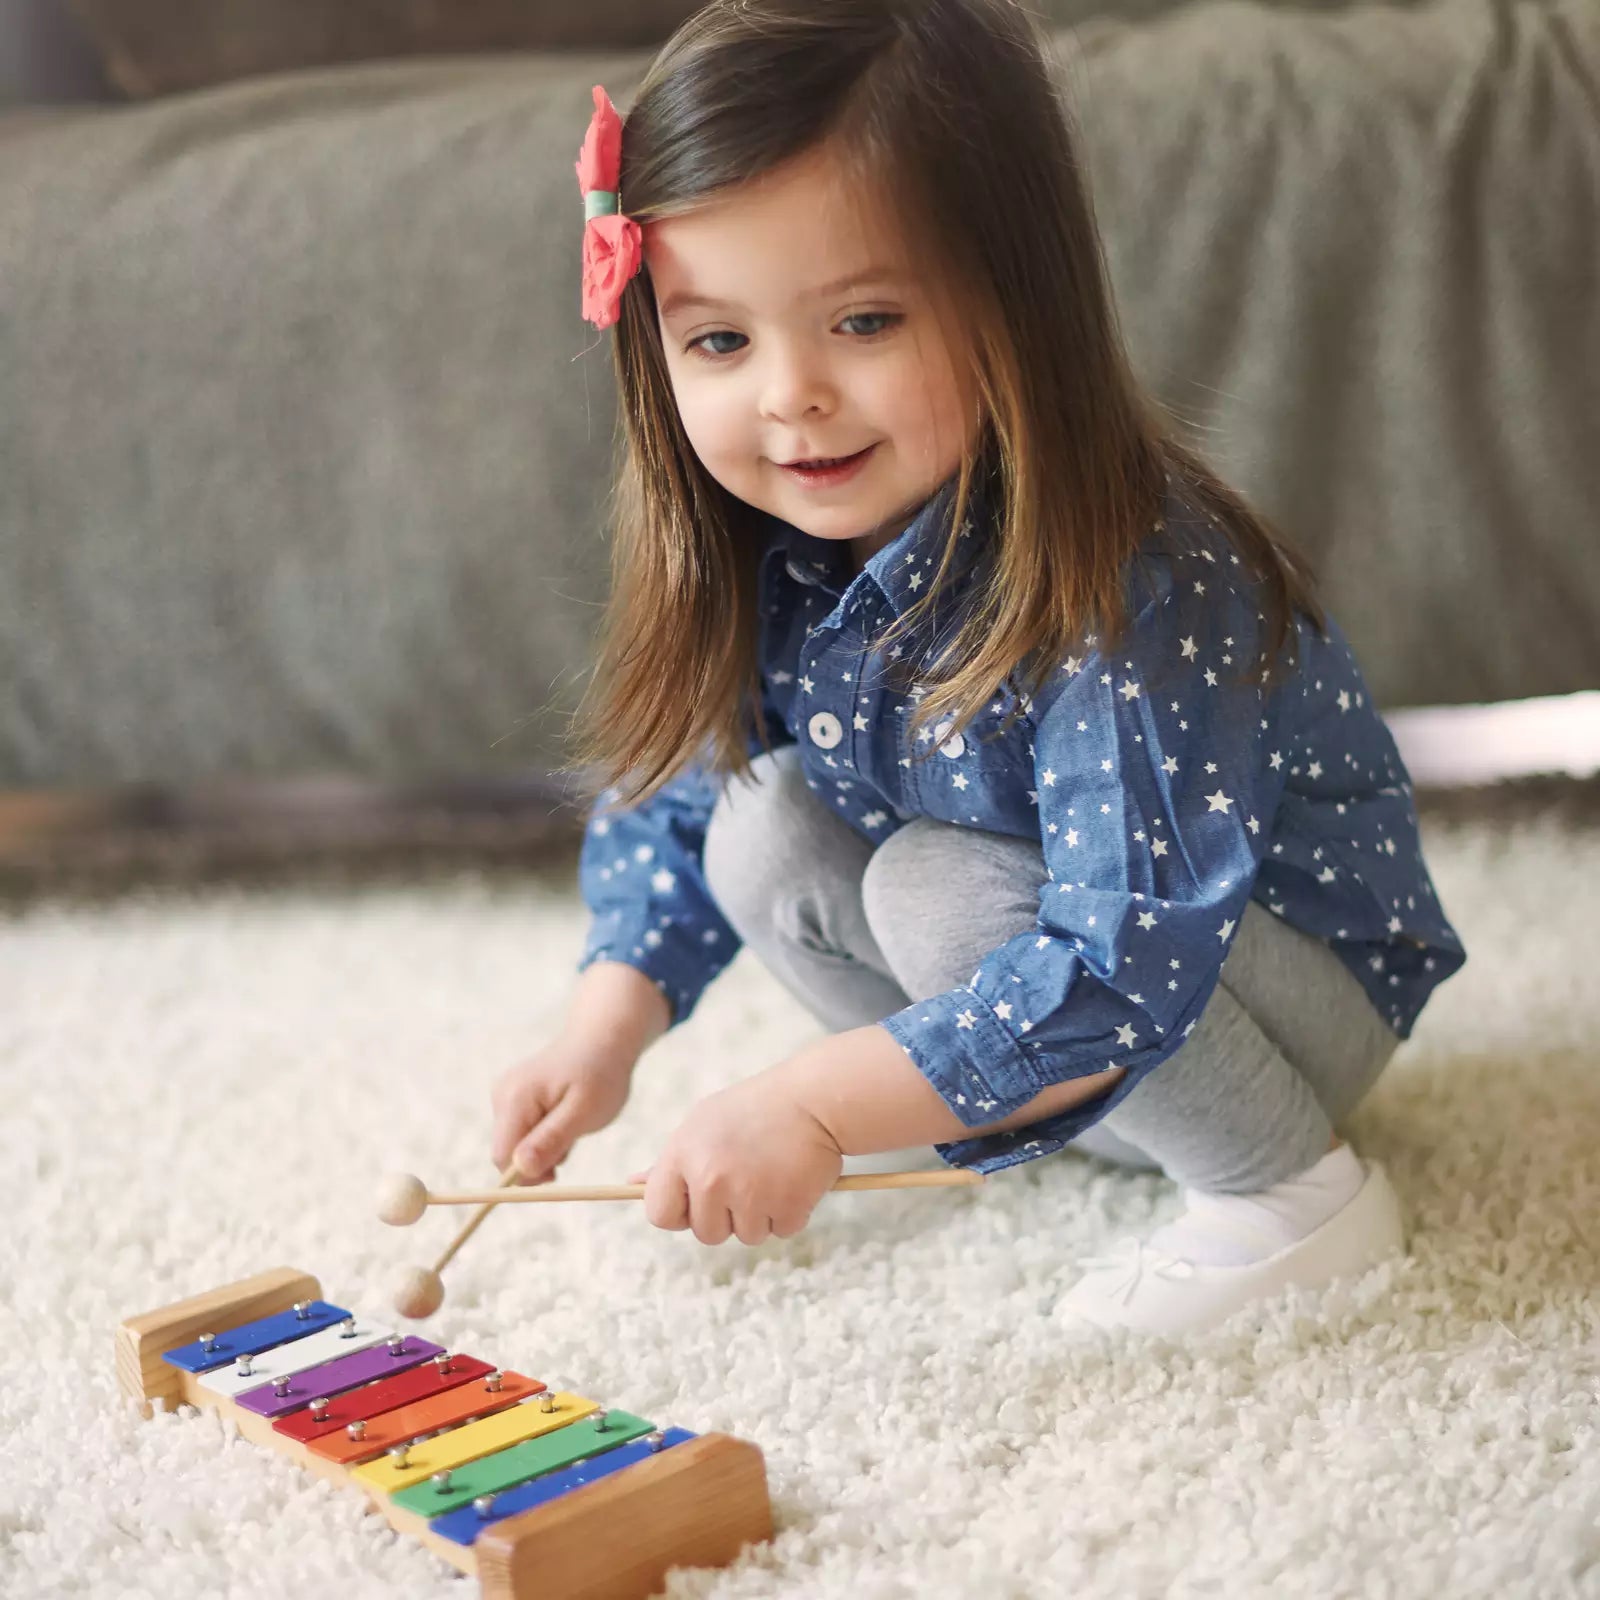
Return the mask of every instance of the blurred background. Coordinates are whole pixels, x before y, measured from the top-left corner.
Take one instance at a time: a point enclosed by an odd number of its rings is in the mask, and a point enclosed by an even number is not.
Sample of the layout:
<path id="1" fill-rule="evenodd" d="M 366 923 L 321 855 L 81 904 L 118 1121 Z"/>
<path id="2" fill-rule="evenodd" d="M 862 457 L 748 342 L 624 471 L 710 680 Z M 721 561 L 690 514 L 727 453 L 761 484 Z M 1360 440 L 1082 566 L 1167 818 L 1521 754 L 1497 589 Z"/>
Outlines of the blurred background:
<path id="1" fill-rule="evenodd" d="M 29 875 L 102 865 L 432 848 L 523 851 L 578 830 L 562 738 L 581 691 L 608 572 L 604 511 L 616 417 L 608 343 L 579 317 L 580 207 L 572 167 L 596 81 L 625 109 L 653 50 L 694 7 L 690 0 L 374 0 L 0 0 L 0 872 Z M 1590 0 L 1459 0 L 1377 5 L 1035 0 L 1075 116 L 1134 364 L 1203 450 L 1309 554 L 1421 785 L 1600 769 L 1600 8 Z"/>

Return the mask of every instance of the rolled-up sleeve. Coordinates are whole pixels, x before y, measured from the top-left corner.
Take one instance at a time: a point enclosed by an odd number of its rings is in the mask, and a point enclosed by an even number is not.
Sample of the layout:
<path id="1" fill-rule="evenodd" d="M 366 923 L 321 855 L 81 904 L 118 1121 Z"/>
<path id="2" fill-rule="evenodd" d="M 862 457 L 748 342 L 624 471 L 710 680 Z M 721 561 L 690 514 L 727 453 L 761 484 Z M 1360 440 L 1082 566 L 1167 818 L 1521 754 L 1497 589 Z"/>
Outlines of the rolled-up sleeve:
<path id="1" fill-rule="evenodd" d="M 1274 754 L 1275 696 L 1256 659 L 1261 623 L 1253 590 L 1220 569 L 1228 557 L 1200 552 L 1163 560 L 1154 589 L 1115 648 L 1105 655 L 1089 645 L 1060 664 L 1040 692 L 1032 777 L 1045 869 L 1035 926 L 990 951 L 967 984 L 906 1007 L 882 1023 L 964 1123 L 974 1127 L 1002 1119 L 1051 1085 L 1121 1067 L 1127 1071 L 1113 1090 L 1078 1108 L 1019 1130 L 939 1145 L 950 1163 L 991 1171 L 1056 1150 L 1101 1118 L 1183 1043 L 1211 997 L 1252 888 L 1283 786 L 1281 756 Z"/>

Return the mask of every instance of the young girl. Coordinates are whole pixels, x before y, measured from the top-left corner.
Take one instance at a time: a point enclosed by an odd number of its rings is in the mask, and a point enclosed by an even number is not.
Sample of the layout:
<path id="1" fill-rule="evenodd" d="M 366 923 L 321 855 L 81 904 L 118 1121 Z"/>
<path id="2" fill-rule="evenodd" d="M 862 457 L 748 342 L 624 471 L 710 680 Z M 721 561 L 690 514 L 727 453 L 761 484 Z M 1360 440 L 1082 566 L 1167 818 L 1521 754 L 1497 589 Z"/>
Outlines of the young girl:
<path id="1" fill-rule="evenodd" d="M 710 1243 L 794 1235 L 852 1155 L 935 1143 L 946 1162 L 992 1171 L 1069 1147 L 1176 1179 L 1188 1209 L 1154 1236 L 1095 1262 L 1062 1301 L 1067 1322 L 1171 1332 L 1206 1326 L 1292 1283 L 1312 1288 L 1403 1246 L 1393 1189 L 1333 1131 L 1369 1090 L 1434 988 L 1465 960 L 1423 865 L 1407 774 L 1347 644 L 1294 553 L 1184 446 L 1135 383 L 1119 339 L 1092 213 L 1034 24 L 1014 0 L 714 0 L 667 42 L 621 122 L 601 87 L 577 170 L 586 205 L 584 313 L 613 336 L 627 451 L 618 486 L 613 582 L 576 762 L 603 775 L 580 855 L 580 886 L 593 917 L 568 1018 L 556 1040 L 496 1084 L 493 1160 L 542 1183 L 581 1136 L 617 1116 L 635 1063 L 746 943 L 831 1032 L 824 1040 L 700 1102 L 663 1144 L 647 1178 L 647 1218 Z"/>

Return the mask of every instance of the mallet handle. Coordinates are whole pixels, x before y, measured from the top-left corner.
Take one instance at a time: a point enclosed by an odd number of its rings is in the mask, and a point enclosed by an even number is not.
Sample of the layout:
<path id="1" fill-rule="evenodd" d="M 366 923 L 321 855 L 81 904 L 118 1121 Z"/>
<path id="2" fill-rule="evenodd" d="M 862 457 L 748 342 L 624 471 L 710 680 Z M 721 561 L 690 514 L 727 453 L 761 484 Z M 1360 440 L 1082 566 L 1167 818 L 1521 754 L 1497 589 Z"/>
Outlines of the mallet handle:
<path id="1" fill-rule="evenodd" d="M 646 1191 L 644 1184 L 587 1185 L 544 1185 L 510 1186 L 497 1190 L 442 1193 L 427 1192 L 428 1205 L 491 1205 L 513 1203 L 641 1199 Z M 970 1186 L 984 1182 L 983 1174 L 963 1169 L 844 1175 L 832 1187 L 834 1191 L 845 1191 Z"/>
<path id="2" fill-rule="evenodd" d="M 493 1191 L 484 1201 L 479 1210 L 458 1233 L 435 1263 L 434 1272 L 440 1274 L 467 1240 L 483 1221 L 491 1209 L 493 1200 L 499 1198 L 501 1191 Z M 501 1188 L 511 1185 L 516 1175 L 515 1166 L 508 1166 L 501 1174 Z"/>

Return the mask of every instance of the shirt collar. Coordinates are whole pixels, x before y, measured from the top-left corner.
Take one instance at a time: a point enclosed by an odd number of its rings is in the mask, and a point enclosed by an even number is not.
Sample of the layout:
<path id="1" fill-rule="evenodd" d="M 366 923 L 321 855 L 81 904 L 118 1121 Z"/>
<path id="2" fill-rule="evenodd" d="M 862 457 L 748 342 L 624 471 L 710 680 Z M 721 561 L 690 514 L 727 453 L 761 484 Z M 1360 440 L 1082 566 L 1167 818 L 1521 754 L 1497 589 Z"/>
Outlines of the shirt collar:
<path id="1" fill-rule="evenodd" d="M 859 575 L 851 577 L 840 542 L 818 538 L 779 518 L 764 513 L 770 540 L 763 557 L 763 564 L 782 559 L 794 580 L 841 594 L 854 582 L 870 577 L 897 615 L 903 615 L 928 594 L 928 586 L 937 570 L 948 537 L 958 478 L 954 475 L 942 484 L 895 538 L 869 558 Z M 981 474 L 973 475 L 964 534 L 958 535 L 949 584 L 963 582 L 989 543 L 991 499 Z"/>

